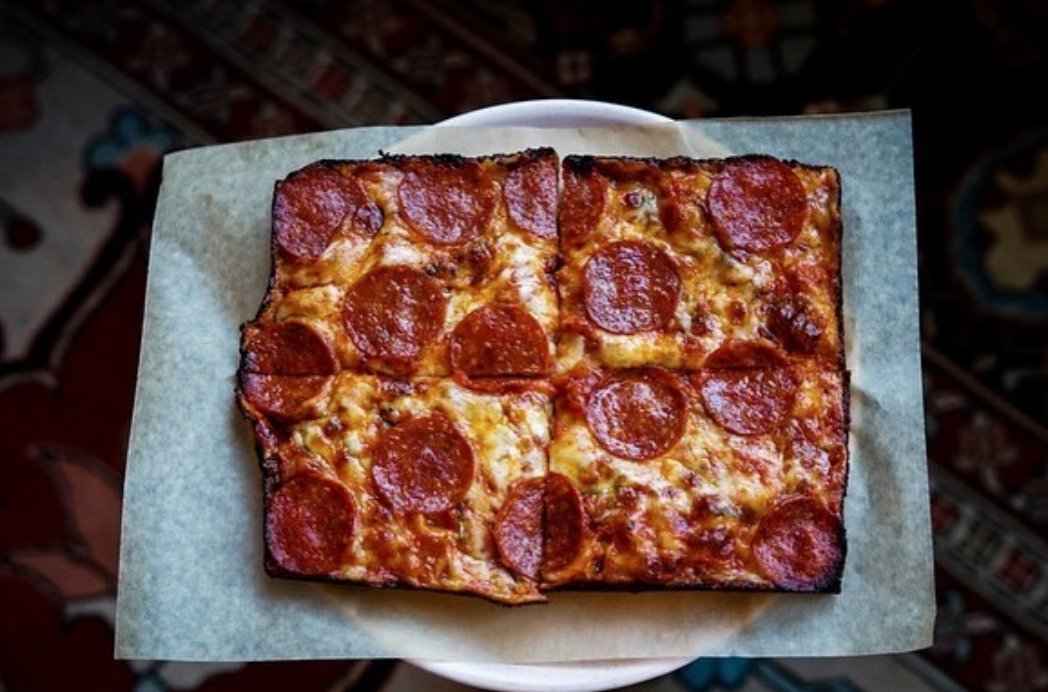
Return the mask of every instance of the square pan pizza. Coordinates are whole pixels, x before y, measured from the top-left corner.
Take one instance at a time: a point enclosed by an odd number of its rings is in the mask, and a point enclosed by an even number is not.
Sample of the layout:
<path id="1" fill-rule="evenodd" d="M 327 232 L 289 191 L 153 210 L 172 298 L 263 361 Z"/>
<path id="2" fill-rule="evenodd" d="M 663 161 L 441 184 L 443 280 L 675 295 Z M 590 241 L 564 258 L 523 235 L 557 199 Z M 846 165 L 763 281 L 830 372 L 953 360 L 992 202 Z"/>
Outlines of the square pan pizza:
<path id="1" fill-rule="evenodd" d="M 848 468 L 848 385 L 842 330 L 840 181 L 836 170 L 759 156 L 715 160 L 567 157 L 562 163 L 551 148 L 490 157 L 386 156 L 367 161 L 319 161 L 289 175 L 274 188 L 270 283 L 258 314 L 242 328 L 236 400 L 253 427 L 263 478 L 266 570 L 273 576 L 474 594 L 505 605 L 542 602 L 548 590 L 681 588 L 838 592 L 846 550 L 843 510 Z"/>

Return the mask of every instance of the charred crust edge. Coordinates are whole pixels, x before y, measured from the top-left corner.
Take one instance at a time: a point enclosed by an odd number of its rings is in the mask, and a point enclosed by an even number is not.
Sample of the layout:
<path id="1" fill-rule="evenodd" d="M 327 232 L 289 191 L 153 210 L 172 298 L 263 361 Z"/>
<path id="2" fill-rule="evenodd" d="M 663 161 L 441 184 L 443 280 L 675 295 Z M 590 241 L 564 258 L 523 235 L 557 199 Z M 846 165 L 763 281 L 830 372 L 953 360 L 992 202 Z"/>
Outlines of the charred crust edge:
<path id="1" fill-rule="evenodd" d="M 394 164 L 416 162 L 426 162 L 450 167 L 454 167 L 474 163 L 496 163 L 512 167 L 521 164 L 549 157 L 556 157 L 556 151 L 548 146 L 538 148 L 530 148 L 514 154 L 508 154 L 498 153 L 476 157 L 470 157 L 454 154 L 412 155 L 404 154 L 392 154 L 380 151 L 381 158 L 377 162 Z M 339 164 L 348 165 L 375 163 L 375 160 L 347 160 L 334 162 Z"/>
<path id="2" fill-rule="evenodd" d="M 805 594 L 812 593 L 839 594 L 842 568 L 838 568 L 824 579 L 808 588 L 798 589 L 790 589 L 770 584 L 760 584 L 752 582 L 713 582 L 686 584 L 670 583 L 666 584 L 641 582 L 619 583 L 598 582 L 582 580 L 556 585 L 544 584 L 540 587 L 543 593 L 570 592 L 579 591 L 617 593 L 641 593 L 674 591 L 679 592 L 707 592 Z"/>
<path id="3" fill-rule="evenodd" d="M 621 176 L 625 169 L 632 170 L 642 167 L 652 168 L 664 171 L 696 172 L 705 169 L 719 170 L 735 163 L 766 161 L 775 161 L 791 167 L 812 171 L 832 170 L 837 174 L 836 169 L 825 165 L 811 164 L 791 159 L 784 159 L 765 154 L 745 154 L 727 157 L 699 159 L 681 156 L 664 158 L 654 157 L 632 157 L 628 156 L 604 157 L 585 155 L 569 155 L 563 158 L 563 169 L 585 175 L 594 172 Z"/>
<path id="4" fill-rule="evenodd" d="M 500 600 L 482 592 L 465 590 L 454 590 L 417 586 L 402 582 L 396 582 L 353 580 L 325 574 L 305 575 L 288 571 L 276 564 L 271 555 L 269 547 L 268 535 L 264 542 L 264 568 L 268 577 L 303 582 L 337 584 L 343 586 L 371 589 L 424 592 L 472 598 L 480 598 L 490 603 L 507 608 L 517 608 L 548 603 L 544 591 L 539 587 L 534 597 L 529 600 L 513 601 Z"/>

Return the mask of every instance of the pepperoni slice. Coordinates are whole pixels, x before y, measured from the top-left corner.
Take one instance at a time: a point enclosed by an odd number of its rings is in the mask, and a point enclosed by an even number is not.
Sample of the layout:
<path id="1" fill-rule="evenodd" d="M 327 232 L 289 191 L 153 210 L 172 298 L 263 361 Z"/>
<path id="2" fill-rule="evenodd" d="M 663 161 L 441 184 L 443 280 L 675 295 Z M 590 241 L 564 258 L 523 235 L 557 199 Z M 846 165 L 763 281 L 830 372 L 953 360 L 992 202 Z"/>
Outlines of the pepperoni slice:
<path id="1" fill-rule="evenodd" d="M 471 376 L 524 376 L 541 375 L 547 372 L 551 366 L 547 334 L 535 318 L 521 306 L 510 304 L 484 306 L 469 313 L 456 327 L 452 333 L 448 350 L 448 358 L 453 371 L 461 371 Z"/>
<path id="2" fill-rule="evenodd" d="M 301 260 L 315 260 L 323 254 L 346 217 L 365 201 L 365 194 L 358 181 L 344 177 L 336 169 L 321 165 L 313 165 L 293 174 L 286 180 L 278 184 L 274 204 L 274 231 L 277 244 L 287 253 Z"/>
<path id="3" fill-rule="evenodd" d="M 266 524 L 269 552 L 278 565 L 289 572 L 311 575 L 329 573 L 338 569 L 342 564 L 344 554 L 351 538 L 356 510 L 352 496 L 344 486 L 336 481 L 310 474 L 295 476 L 276 490 L 269 500 Z"/>
<path id="4" fill-rule="evenodd" d="M 399 512 L 436 513 L 450 510 L 464 498 L 472 483 L 475 471 L 474 453 L 468 441 L 447 416 L 437 411 L 422 417 L 411 418 L 385 431 L 374 444 L 372 451 L 372 477 L 381 500 L 394 510 Z"/>
<path id="5" fill-rule="evenodd" d="M 681 437 L 686 423 L 687 403 L 685 395 L 669 373 L 653 369 L 644 369 L 625 372 L 611 377 L 590 395 L 586 408 L 586 421 L 597 442 L 610 453 L 630 460 L 647 460 L 664 453 Z"/>
<path id="6" fill-rule="evenodd" d="M 503 563 L 519 574 L 538 580 L 542 559 L 542 524 L 546 483 L 543 477 L 518 480 L 512 485 L 507 498 L 495 518 L 493 531 L 495 542 Z"/>
<path id="7" fill-rule="evenodd" d="M 520 165 L 509 173 L 503 187 L 503 196 L 510 219 L 520 228 L 540 238 L 556 239 L 557 221 L 556 213 L 558 182 L 556 159 L 555 155 L 546 155 L 533 158 Z"/>
<path id="8" fill-rule="evenodd" d="M 706 412 L 720 426 L 734 433 L 742 435 L 755 435 L 769 432 L 779 427 L 791 411 L 796 394 L 796 384 L 790 372 L 782 368 L 738 368 L 740 369 L 708 370 L 699 377 L 699 392 Z"/>
<path id="9" fill-rule="evenodd" d="M 243 374 L 241 381 L 241 391 L 244 398 L 251 406 L 264 415 L 279 421 L 289 422 L 317 417 L 320 413 L 319 407 L 330 389 L 331 378 L 322 376 L 300 377 L 277 375 Z"/>
<path id="10" fill-rule="evenodd" d="M 575 561 L 581 551 L 585 534 L 587 519 L 578 490 L 566 476 L 558 473 L 549 473 L 546 483 L 545 508 L 545 531 L 546 535 L 545 552 L 543 558 L 543 570 L 548 573 L 562 570 Z"/>
<path id="11" fill-rule="evenodd" d="M 334 374 L 339 365 L 332 344 L 321 334 L 307 324 L 295 320 L 249 327 L 245 335 L 244 368 L 245 372 L 276 375 L 294 375 L 301 376 Z"/>
<path id="12" fill-rule="evenodd" d="M 561 201 L 560 218 L 561 233 L 565 242 L 576 243 L 585 239 L 596 227 L 604 211 L 608 180 L 592 169 L 586 171 L 584 166 L 580 167 L 573 156 L 565 160 L 564 177 L 564 188 Z"/>
<path id="13" fill-rule="evenodd" d="M 773 367 L 781 366 L 786 364 L 785 356 L 777 349 L 769 343 L 737 339 L 730 339 L 707 357 L 704 363 L 704 367 L 710 369 L 731 369 Z"/>
<path id="14" fill-rule="evenodd" d="M 815 590 L 827 587 L 838 578 L 843 555 L 841 545 L 842 527 L 838 519 L 811 498 L 793 498 L 781 504 L 761 519 L 751 545 L 752 554 L 760 571 L 779 587 L 792 590 Z"/>
<path id="15" fill-rule="evenodd" d="M 399 369 L 407 368 L 426 345 L 433 341 L 443 326 L 446 308 L 446 299 L 439 281 L 412 267 L 397 265 L 374 268 L 347 291 L 343 315 L 346 328 L 355 345 L 366 357 L 386 359 Z"/>
<path id="16" fill-rule="evenodd" d="M 441 245 L 460 244 L 480 236 L 488 226 L 495 207 L 495 190 L 488 175 L 478 163 L 466 161 L 448 162 L 430 159 L 416 159 L 404 163 L 404 176 L 398 188 L 398 196 L 401 212 L 410 227 L 425 239 Z"/>
<path id="17" fill-rule="evenodd" d="M 598 250 L 585 262 L 583 281 L 583 300 L 587 315 L 592 322 L 604 330 L 616 334 L 627 334 L 664 329 L 673 318 L 681 291 L 681 281 L 674 262 L 660 249 L 644 242 L 627 240 L 613 243 Z"/>
<path id="18" fill-rule="evenodd" d="M 722 247 L 729 251 L 738 250 L 761 252 L 775 249 L 792 242 L 802 228 L 806 213 L 806 197 L 804 189 L 797 175 L 782 162 L 768 158 L 736 160 L 725 165 L 715 177 L 707 193 L 707 203 L 713 223 L 714 231 Z"/>

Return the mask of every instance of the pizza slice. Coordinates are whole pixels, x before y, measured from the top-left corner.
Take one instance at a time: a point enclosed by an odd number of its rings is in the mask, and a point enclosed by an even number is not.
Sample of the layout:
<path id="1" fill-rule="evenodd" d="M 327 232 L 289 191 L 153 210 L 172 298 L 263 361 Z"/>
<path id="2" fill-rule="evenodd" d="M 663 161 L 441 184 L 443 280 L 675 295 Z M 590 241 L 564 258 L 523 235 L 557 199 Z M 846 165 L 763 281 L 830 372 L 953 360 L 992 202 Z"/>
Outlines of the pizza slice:
<path id="1" fill-rule="evenodd" d="M 255 422 L 265 489 L 266 570 L 273 576 L 352 582 L 377 587 L 407 587 L 474 594 L 508 605 L 545 600 L 538 588 L 542 549 L 542 521 L 551 402 L 549 391 L 541 383 L 520 381 L 479 391 L 449 379 L 400 380 L 347 372 L 317 379 L 307 406 L 283 410 L 278 422 L 270 416 L 272 381 L 266 382 L 259 397 L 256 374 L 242 374 L 240 405 Z M 311 379 L 287 376 L 286 381 Z"/>
<path id="2" fill-rule="evenodd" d="M 813 364 L 793 364 L 782 353 L 760 344 L 734 341 L 710 355 L 710 367 L 688 374 L 655 367 L 574 372 L 556 406 L 547 494 L 546 557 L 543 576 L 549 588 L 585 585 L 624 588 L 712 588 L 838 592 L 844 555 L 843 502 L 847 469 L 845 378 L 840 372 Z"/>
<path id="3" fill-rule="evenodd" d="M 718 347 L 733 339 L 760 340 L 784 349 L 794 361 L 817 361 L 828 367 L 842 367 L 840 268 L 841 231 L 839 178 L 835 170 L 757 156 L 721 160 L 604 158 L 569 156 L 564 161 L 564 185 L 560 211 L 563 263 L 557 278 L 561 301 L 558 371 L 564 373 L 583 363 L 615 368 L 654 365 L 675 369 L 698 369 Z"/>
<path id="4" fill-rule="evenodd" d="M 273 212 L 273 273 L 267 297 L 255 322 L 245 331 L 245 350 L 267 329 L 286 322 L 297 323 L 299 332 L 308 328 L 333 353 L 339 367 L 394 376 L 444 376 L 457 372 L 474 377 L 541 377 L 552 369 L 558 304 L 551 275 L 557 260 L 556 208 L 559 164 L 555 152 L 544 148 L 514 155 L 471 159 L 453 156 L 385 157 L 374 161 L 350 162 L 321 161 L 293 173 L 276 185 Z M 519 345 L 510 351 L 502 347 L 506 342 Z"/>

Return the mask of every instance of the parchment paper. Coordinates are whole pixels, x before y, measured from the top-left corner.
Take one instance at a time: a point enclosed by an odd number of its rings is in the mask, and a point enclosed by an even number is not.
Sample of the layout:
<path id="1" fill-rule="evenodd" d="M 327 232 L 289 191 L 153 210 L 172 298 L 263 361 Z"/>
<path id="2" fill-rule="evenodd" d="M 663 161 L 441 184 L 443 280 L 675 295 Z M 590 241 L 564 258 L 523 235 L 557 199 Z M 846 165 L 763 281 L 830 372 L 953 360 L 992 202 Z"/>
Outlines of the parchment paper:
<path id="1" fill-rule="evenodd" d="M 126 475 L 116 643 L 117 657 L 207 660 L 396 657 L 519 663 L 621 658 L 715 655 L 784 656 L 852 655 L 910 650 L 931 645 L 934 603 L 918 335 L 912 155 L 909 114 L 897 112 L 862 116 L 686 122 L 655 128 L 576 130 L 425 128 L 365 128 L 190 150 L 167 156 L 152 241 L 141 357 Z M 852 384 L 851 469 L 846 514 L 849 547 L 841 595 L 776 595 L 689 593 L 609 594 L 552 594 L 549 605 L 511 609 L 457 596 L 272 580 L 263 574 L 260 477 L 248 425 L 238 415 L 233 399 L 239 325 L 254 316 L 264 292 L 269 264 L 270 201 L 274 181 L 317 158 L 369 158 L 382 151 L 485 153 L 514 151 L 527 146 L 552 145 L 561 153 L 710 156 L 759 152 L 837 167 L 843 179 L 845 316 Z"/>

